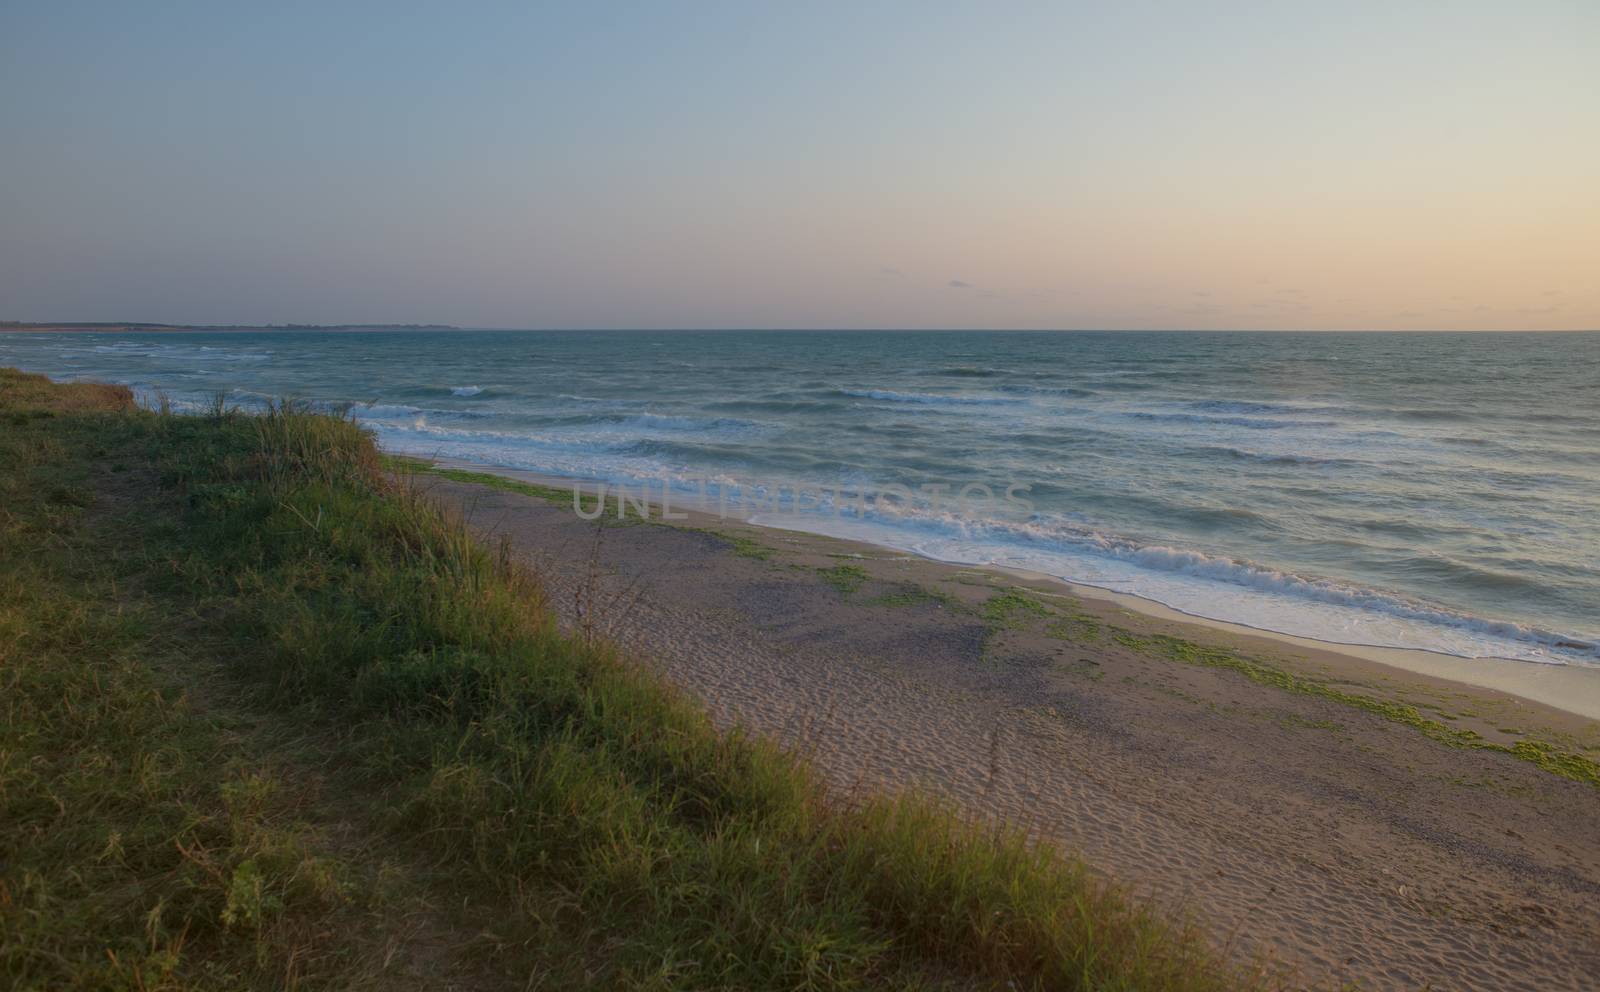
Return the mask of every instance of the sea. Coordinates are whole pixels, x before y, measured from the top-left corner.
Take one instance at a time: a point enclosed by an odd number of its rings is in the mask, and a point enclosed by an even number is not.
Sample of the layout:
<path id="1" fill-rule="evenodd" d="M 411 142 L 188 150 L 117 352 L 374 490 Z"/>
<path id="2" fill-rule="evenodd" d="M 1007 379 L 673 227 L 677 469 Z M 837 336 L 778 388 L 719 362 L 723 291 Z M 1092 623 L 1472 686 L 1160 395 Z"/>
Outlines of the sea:
<path id="1" fill-rule="evenodd" d="M 0 363 L 67 379 L 127 383 L 144 402 L 199 412 L 216 399 L 250 410 L 286 398 L 350 416 L 369 428 L 385 450 L 590 481 L 781 526 L 853 538 L 939 560 L 1025 569 L 1158 602 L 1184 613 L 1333 642 L 1580 666 L 1600 663 L 1600 334 L 1077 332 L 499 331 L 0 333 Z"/>

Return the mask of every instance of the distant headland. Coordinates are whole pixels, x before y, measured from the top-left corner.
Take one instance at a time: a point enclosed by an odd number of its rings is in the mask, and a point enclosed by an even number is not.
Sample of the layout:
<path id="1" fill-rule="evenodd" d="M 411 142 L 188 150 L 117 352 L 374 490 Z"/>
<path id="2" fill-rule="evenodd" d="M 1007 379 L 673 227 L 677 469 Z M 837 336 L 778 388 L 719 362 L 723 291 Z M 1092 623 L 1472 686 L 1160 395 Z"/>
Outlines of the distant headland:
<path id="1" fill-rule="evenodd" d="M 331 332 L 460 330 L 457 326 L 437 324 L 334 324 L 187 325 L 133 322 L 40 322 L 0 321 L 0 333 L 96 332 L 103 333 L 145 332 L 206 333 L 290 331 L 327 331 Z"/>

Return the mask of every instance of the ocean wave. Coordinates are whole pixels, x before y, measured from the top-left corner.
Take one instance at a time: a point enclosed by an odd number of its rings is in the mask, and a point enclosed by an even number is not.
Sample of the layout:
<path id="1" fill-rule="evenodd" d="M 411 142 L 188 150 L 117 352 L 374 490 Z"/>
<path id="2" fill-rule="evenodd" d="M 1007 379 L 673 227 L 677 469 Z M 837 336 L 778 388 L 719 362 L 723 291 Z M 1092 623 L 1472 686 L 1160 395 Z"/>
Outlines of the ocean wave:
<path id="1" fill-rule="evenodd" d="M 1175 380 L 1192 378 L 1194 373 L 1190 367 L 1167 369 L 1147 369 L 1085 370 L 1085 374 L 1105 378 L 1113 381 L 1130 378 L 1150 378 L 1162 380 Z M 1145 364 L 1155 364 L 1149 361 Z"/>
<path id="2" fill-rule="evenodd" d="M 1404 408 L 1382 411 L 1389 415 L 1403 420 L 1423 422 L 1462 422 L 1471 421 L 1476 419 L 1471 413 L 1462 410 L 1444 409 Z"/>
<path id="3" fill-rule="evenodd" d="M 474 397 L 484 392 L 484 388 L 476 385 L 467 385 L 465 386 L 455 386 L 449 387 L 452 395 L 459 397 Z"/>
<path id="4" fill-rule="evenodd" d="M 1299 415 L 1312 414 L 1333 415 L 1347 412 L 1345 408 L 1326 405 L 1236 400 L 1212 400 L 1183 401 L 1180 405 L 1185 409 L 1211 414 L 1237 414 L 1241 415 L 1262 414 Z"/>
<path id="5" fill-rule="evenodd" d="M 773 413 L 801 413 L 810 412 L 825 413 L 837 410 L 839 405 L 825 400 L 787 399 L 775 395 L 763 398 L 733 399 L 706 402 L 703 407 L 708 410 L 740 412 Z"/>
<path id="6" fill-rule="evenodd" d="M 684 466 L 684 472 L 690 464 L 702 467 L 746 466 L 752 463 L 764 461 L 758 456 L 753 456 L 748 448 L 731 439 L 719 439 L 700 436 L 688 437 L 667 436 L 636 439 L 607 448 L 607 454 L 638 457 L 658 462 L 662 459 L 672 459 L 675 465 Z M 784 461 L 785 466 L 793 466 L 793 459 Z"/>
<path id="7" fill-rule="evenodd" d="M 1159 422 L 1187 423 L 1205 426 L 1232 426 L 1263 430 L 1330 427 L 1338 425 L 1336 421 L 1316 420 L 1289 420 L 1220 416 L 1180 413 L 1158 413 L 1146 411 L 1132 411 L 1121 415 L 1131 419 Z"/>
<path id="8" fill-rule="evenodd" d="M 1351 459 L 1332 457 L 1320 457 L 1303 454 L 1259 452 L 1224 446 L 1209 446 L 1186 450 L 1186 454 L 1226 457 L 1232 459 L 1268 465 L 1324 467 L 1353 466 L 1361 463 Z"/>
<path id="9" fill-rule="evenodd" d="M 407 403 L 353 403 L 349 406 L 350 416 L 365 421 L 393 421 L 397 419 L 412 419 L 428 415 L 430 411 L 422 410 L 421 406 L 412 406 Z"/>
<path id="10" fill-rule="evenodd" d="M 927 374 L 946 377 L 969 378 L 985 378 L 1015 374 L 1011 370 L 974 366 L 957 366 L 938 369 Z"/>
<path id="11" fill-rule="evenodd" d="M 269 351 L 238 351 L 207 346 L 179 345 L 168 342 L 147 343 L 125 342 L 116 342 L 111 344 L 92 346 L 89 352 L 117 357 L 149 358 L 172 362 L 195 361 L 208 363 L 221 362 L 257 362 L 270 360 L 273 354 Z"/>
<path id="12" fill-rule="evenodd" d="M 1572 425 L 1586 427 L 1595 425 L 1599 417 L 1567 414 L 1548 412 L 1534 412 L 1532 413 L 1516 413 L 1508 415 L 1510 419 L 1534 423 L 1542 423 Z"/>
<path id="13" fill-rule="evenodd" d="M 1026 401 L 1011 397 L 993 396 L 904 392 L 876 389 L 841 389 L 836 391 L 837 395 L 886 402 L 928 405 L 977 406 L 1014 405 Z"/>
<path id="14" fill-rule="evenodd" d="M 558 473 L 592 477 L 597 473 L 591 466 L 604 466 L 606 456 L 615 454 L 637 439 L 629 437 L 602 438 L 546 433 L 535 434 L 516 431 L 465 428 L 460 425 L 430 423 L 425 416 L 408 421 L 403 418 L 369 423 L 386 446 L 393 445 L 409 453 L 425 450 L 453 457 L 492 448 L 498 461 L 491 462 L 509 467 L 547 470 Z M 539 459 L 551 453 L 575 456 L 557 464 L 549 464 Z"/>
<path id="15" fill-rule="evenodd" d="M 1378 590 L 1282 571 L 1260 564 L 1164 546 L 1139 547 L 1103 537 L 1095 542 L 1096 550 L 1147 569 L 1171 572 L 1329 605 L 1380 613 L 1403 620 L 1459 629 L 1475 634 L 1530 644 L 1545 649 L 1569 651 L 1592 660 L 1600 660 L 1600 647 L 1588 639 L 1507 621 L 1479 617 Z"/>
<path id="16" fill-rule="evenodd" d="M 1141 391 L 1147 391 L 1159 389 L 1159 384 L 1137 379 L 1107 379 L 1102 381 L 1094 381 L 1091 386 L 1096 390 Z"/>
<path id="17" fill-rule="evenodd" d="M 361 418 L 374 419 L 402 419 L 413 418 L 426 415 L 426 411 L 418 407 L 402 404 L 391 404 L 374 403 L 352 405 L 349 409 L 352 414 Z"/>
<path id="18" fill-rule="evenodd" d="M 612 428 L 678 432 L 711 433 L 747 433 L 767 426 L 757 421 L 729 417 L 707 418 L 644 412 L 639 414 L 621 415 L 607 418 L 604 422 Z"/>
<path id="19" fill-rule="evenodd" d="M 1139 582 L 1134 572 L 1101 569 L 1088 563 L 1096 560 L 1155 576 L 1163 575 L 1201 581 L 1211 588 L 1234 587 L 1256 594 L 1348 611 L 1349 615 L 1374 614 L 1431 629 L 1523 646 L 1529 660 L 1577 659 L 1589 664 L 1600 662 L 1600 647 L 1595 637 L 1551 631 L 1530 625 L 1478 616 L 1384 591 L 1285 571 L 1254 562 L 1165 545 L 1147 544 L 1067 523 L 1036 518 L 1022 523 L 995 519 L 968 519 L 918 508 L 891 507 L 886 511 L 871 509 L 860 520 L 919 530 L 932 539 L 916 540 L 909 546 L 886 533 L 877 541 L 938 557 L 941 548 L 979 554 L 987 562 L 1015 564 L 1056 575 L 1066 580 L 1134 592 L 1181 609 L 1187 606 L 1163 595 L 1162 585 Z M 1334 631 L 1284 630 L 1327 640 L 1340 640 Z M 1230 620 L 1229 610 L 1201 607 L 1193 612 Z M 1392 644 L 1445 651 L 1423 636 L 1414 643 Z M 1497 653 L 1484 644 L 1479 655 Z M 1457 643 L 1450 653 L 1463 650 Z"/>
<path id="20" fill-rule="evenodd" d="M 1006 384 L 998 387 L 999 391 L 1027 395 L 1050 396 L 1073 398 L 1089 398 L 1097 395 L 1094 390 L 1080 387 L 1058 386 L 1044 386 L 1025 384 Z"/>
<path id="21" fill-rule="evenodd" d="M 380 404 L 352 407 L 352 413 L 364 421 L 382 422 L 389 427 L 403 427 L 454 442 L 474 444 L 489 440 L 499 443 L 533 447 L 552 446 L 571 452 L 613 453 L 627 450 L 630 445 L 668 436 L 687 443 L 698 439 L 708 442 L 741 440 L 766 426 L 760 423 L 736 418 L 702 418 L 649 413 L 594 416 L 576 415 L 543 420 L 539 425 L 519 428 L 463 428 L 460 422 L 495 421 L 493 414 L 468 410 L 434 410 L 405 405 Z"/>
<path id="22" fill-rule="evenodd" d="M 372 403 L 357 403 L 318 401 L 308 404 L 319 411 L 342 413 L 346 412 L 352 417 L 362 420 L 412 420 L 430 417 L 471 420 L 486 419 L 490 414 L 473 410 L 431 408 L 402 404 L 376 402 Z"/>

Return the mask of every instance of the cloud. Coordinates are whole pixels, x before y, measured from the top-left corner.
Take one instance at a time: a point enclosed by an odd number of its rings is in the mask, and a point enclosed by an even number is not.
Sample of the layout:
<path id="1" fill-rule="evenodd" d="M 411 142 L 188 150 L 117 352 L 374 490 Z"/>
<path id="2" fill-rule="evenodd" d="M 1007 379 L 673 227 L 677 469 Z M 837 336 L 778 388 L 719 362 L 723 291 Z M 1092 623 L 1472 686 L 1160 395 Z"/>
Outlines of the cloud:
<path id="1" fill-rule="evenodd" d="M 973 287 L 971 283 L 957 279 L 951 279 L 946 285 L 951 288 L 964 289 Z"/>
<path id="2" fill-rule="evenodd" d="M 879 269 L 879 274 L 892 277 L 903 277 L 904 274 L 902 270 L 891 266 L 881 266 Z"/>

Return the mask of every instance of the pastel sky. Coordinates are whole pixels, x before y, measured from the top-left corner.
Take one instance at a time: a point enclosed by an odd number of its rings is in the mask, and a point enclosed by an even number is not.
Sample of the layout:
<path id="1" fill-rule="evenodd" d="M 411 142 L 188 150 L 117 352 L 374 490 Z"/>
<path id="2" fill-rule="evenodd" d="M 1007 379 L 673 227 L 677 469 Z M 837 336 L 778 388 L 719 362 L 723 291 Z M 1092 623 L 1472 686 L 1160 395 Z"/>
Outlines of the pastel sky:
<path id="1" fill-rule="evenodd" d="M 145 3 L 6 0 L 0 17 L 0 319 L 245 323 L 432 322 L 501 327 L 777 327 L 1571 329 L 1600 327 L 1600 3 L 1595 0 L 1424 0 L 1226 3 L 673 2 L 653 4 Z"/>

